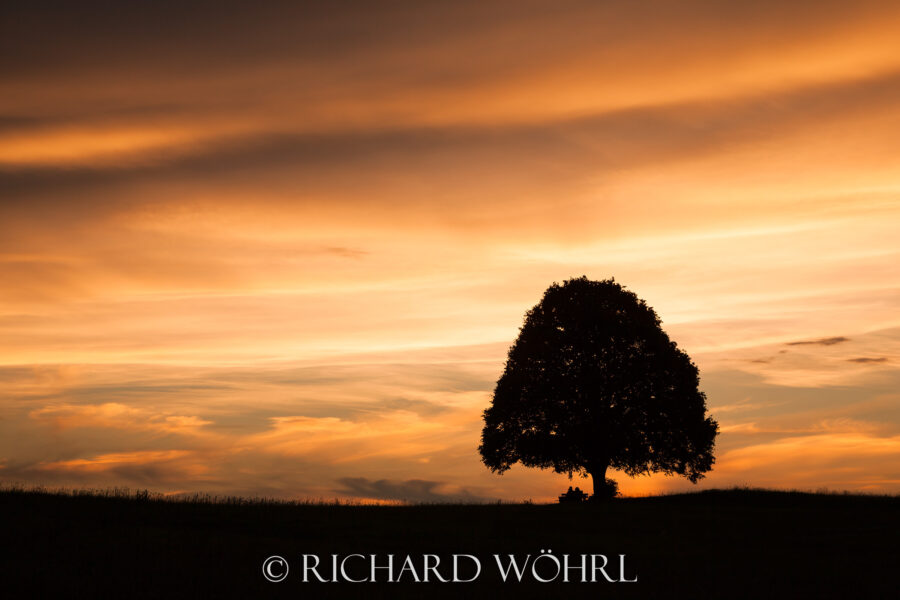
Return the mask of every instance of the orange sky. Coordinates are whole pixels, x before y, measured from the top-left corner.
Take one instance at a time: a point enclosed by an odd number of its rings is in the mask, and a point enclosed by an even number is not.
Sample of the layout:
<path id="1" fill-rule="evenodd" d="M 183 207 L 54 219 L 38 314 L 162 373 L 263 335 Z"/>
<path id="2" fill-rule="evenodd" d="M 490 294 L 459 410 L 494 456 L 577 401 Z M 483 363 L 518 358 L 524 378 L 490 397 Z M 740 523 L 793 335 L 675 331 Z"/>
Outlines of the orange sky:
<path id="1" fill-rule="evenodd" d="M 751 5 L 698 2 L 408 3 L 256 7 L 235 1 L 187 8 L 165 3 L 118 6 L 62 3 L 58 8 L 3 5 L 0 32 L 0 481 L 35 484 L 378 500 L 551 499 L 569 484 L 563 476 L 517 467 L 500 478 L 482 466 L 477 454 L 483 412 L 523 317 L 550 283 L 576 276 L 614 277 L 656 308 L 669 335 L 697 361 L 711 412 L 721 425 L 715 468 L 698 487 L 731 485 L 900 492 L 900 113 L 900 7 L 891 2 L 758 2 Z M 665 477 L 631 479 L 619 474 L 621 489 L 631 495 L 685 489 L 691 484 Z"/>

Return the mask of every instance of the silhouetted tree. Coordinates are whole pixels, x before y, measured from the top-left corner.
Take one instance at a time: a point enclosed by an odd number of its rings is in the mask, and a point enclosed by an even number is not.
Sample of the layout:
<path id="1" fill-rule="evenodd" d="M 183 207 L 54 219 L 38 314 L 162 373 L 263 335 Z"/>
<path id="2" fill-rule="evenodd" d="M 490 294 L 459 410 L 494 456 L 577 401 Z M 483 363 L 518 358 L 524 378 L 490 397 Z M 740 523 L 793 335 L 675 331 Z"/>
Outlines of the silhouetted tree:
<path id="1" fill-rule="evenodd" d="M 595 499 L 609 495 L 606 474 L 609 466 L 633 476 L 655 472 L 684 475 L 694 484 L 714 465 L 713 448 L 719 425 L 706 415 L 705 394 L 699 390 L 698 368 L 667 336 L 655 311 L 612 279 L 596 282 L 583 277 L 551 285 L 540 302 L 528 312 L 515 344 L 510 348 L 505 369 L 495 388 L 491 405 L 484 413 L 485 423 L 479 448 L 484 463 L 494 472 L 502 473 L 517 461 L 529 467 L 552 468 L 557 472 L 593 476 Z"/>

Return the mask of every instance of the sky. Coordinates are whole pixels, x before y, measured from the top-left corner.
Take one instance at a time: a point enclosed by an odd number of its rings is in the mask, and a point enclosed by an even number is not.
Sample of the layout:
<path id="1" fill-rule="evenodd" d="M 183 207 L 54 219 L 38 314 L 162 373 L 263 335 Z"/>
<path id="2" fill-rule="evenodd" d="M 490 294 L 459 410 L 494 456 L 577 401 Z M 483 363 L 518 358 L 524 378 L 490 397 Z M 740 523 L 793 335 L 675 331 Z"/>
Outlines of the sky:
<path id="1" fill-rule="evenodd" d="M 208 3 L 6 2 L 0 10 L 0 483 L 17 484 L 360 501 L 551 501 L 570 484 L 590 488 L 590 481 L 519 466 L 499 477 L 483 466 L 477 454 L 483 414 L 525 314 L 550 284 L 574 277 L 614 278 L 655 308 L 667 333 L 698 365 L 710 413 L 720 424 L 714 469 L 695 487 L 681 477 L 612 475 L 626 496 L 731 486 L 900 493 L 900 35 L 900 6 L 895 2 L 561 2 Z"/>

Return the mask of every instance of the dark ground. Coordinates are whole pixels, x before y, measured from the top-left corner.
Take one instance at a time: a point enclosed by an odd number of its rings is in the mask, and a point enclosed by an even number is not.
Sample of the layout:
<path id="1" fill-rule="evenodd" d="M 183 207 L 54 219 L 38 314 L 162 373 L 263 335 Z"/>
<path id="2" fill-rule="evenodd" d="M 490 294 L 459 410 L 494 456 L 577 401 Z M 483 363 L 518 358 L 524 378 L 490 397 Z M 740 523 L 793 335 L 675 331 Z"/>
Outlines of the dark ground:
<path id="1" fill-rule="evenodd" d="M 298 505 L 269 502 L 162 501 L 139 496 L 73 495 L 7 490 L 0 492 L 0 529 L 7 552 L 0 561 L 1 597 L 168 598 L 212 597 L 371 598 L 434 597 L 559 598 L 900 598 L 900 497 L 809 494 L 746 490 L 717 491 L 640 499 L 621 499 L 600 505 L 456 505 L 374 506 Z M 476 555 L 484 571 L 474 583 L 302 583 L 301 555 L 305 553 L 322 557 L 322 574 L 330 573 L 330 554 L 376 554 L 383 565 L 387 555 L 412 556 L 419 566 L 424 553 L 440 556 L 442 574 L 453 553 Z M 528 583 L 500 582 L 493 554 L 540 555 L 541 549 L 552 549 L 555 556 L 589 554 L 606 554 L 615 565 L 606 572 L 617 579 L 619 554 L 626 554 L 626 577 L 639 579 L 633 583 L 585 583 L 537 583 L 527 574 Z M 291 569 L 285 582 L 269 583 L 262 576 L 262 562 L 271 555 L 285 556 Z"/>

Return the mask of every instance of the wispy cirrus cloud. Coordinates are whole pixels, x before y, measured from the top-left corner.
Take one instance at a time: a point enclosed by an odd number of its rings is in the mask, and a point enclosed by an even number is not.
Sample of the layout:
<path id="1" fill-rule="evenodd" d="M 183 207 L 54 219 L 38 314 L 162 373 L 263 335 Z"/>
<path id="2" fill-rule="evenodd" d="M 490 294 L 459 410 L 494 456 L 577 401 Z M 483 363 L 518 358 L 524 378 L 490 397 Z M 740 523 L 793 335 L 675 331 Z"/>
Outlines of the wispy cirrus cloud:
<path id="1" fill-rule="evenodd" d="M 88 427 L 147 430 L 164 434 L 196 434 L 205 426 L 213 422 L 191 415 L 177 415 L 162 413 L 154 413 L 148 410 L 119 403 L 107 403 L 99 405 L 54 405 L 31 411 L 28 415 L 33 419 L 52 422 L 54 427 L 61 430 Z"/>
<path id="2" fill-rule="evenodd" d="M 837 336 L 833 337 L 830 337 L 813 340 L 805 340 L 785 343 L 789 346 L 814 345 L 830 346 L 850 341 L 849 338 L 842 336 Z"/>

